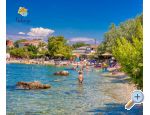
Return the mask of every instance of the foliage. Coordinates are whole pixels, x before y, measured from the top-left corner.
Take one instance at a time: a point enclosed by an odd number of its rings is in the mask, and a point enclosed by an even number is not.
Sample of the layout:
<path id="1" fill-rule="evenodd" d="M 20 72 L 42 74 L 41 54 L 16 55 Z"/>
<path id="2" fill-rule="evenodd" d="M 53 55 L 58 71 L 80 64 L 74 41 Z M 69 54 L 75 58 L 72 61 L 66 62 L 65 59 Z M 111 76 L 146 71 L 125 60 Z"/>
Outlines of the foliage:
<path id="1" fill-rule="evenodd" d="M 72 48 L 68 45 L 67 44 L 67 40 L 64 40 L 66 39 L 62 36 L 55 36 L 57 37 L 53 36 L 51 37 L 49 37 L 48 42 L 48 47 L 49 53 L 51 57 L 61 57 L 70 58 L 71 54 L 71 52 Z"/>
<path id="2" fill-rule="evenodd" d="M 25 49 L 27 48 L 14 48 L 10 50 L 10 55 L 14 56 L 14 57 L 27 58 L 29 57 L 29 52 Z"/>
<path id="3" fill-rule="evenodd" d="M 33 45 L 25 46 L 21 48 L 19 48 L 19 43 L 21 42 L 28 41 L 25 39 L 20 39 L 22 40 L 18 40 L 13 44 L 15 44 L 15 48 L 7 48 L 7 52 L 10 52 L 11 56 L 23 58 L 33 58 L 31 59 L 35 58 L 44 57 L 46 55 L 47 51 L 47 49 L 43 47 L 46 47 L 47 44 L 45 43 L 40 43 L 38 47 L 37 47 Z"/>
<path id="4" fill-rule="evenodd" d="M 98 53 L 101 54 L 103 52 L 112 52 L 112 45 L 113 47 L 116 43 L 116 39 L 118 38 L 122 38 L 123 37 L 132 42 L 132 36 L 136 37 L 137 38 L 142 39 L 143 37 L 143 26 L 142 15 L 139 16 L 134 19 L 130 19 L 122 23 L 117 27 L 115 24 L 111 24 L 111 25 L 108 32 L 105 33 L 104 37 L 104 41 L 99 45 L 98 49 Z"/>
<path id="5" fill-rule="evenodd" d="M 78 42 L 74 44 L 71 46 L 75 49 L 83 46 L 88 46 L 90 45 L 83 42 Z"/>
<path id="6" fill-rule="evenodd" d="M 113 55 L 121 65 L 124 72 L 125 72 L 130 76 L 132 81 L 140 88 L 144 87 L 143 86 L 143 15 L 141 15 L 133 19 L 131 19 L 124 22 L 119 25 L 118 27 L 114 24 L 111 25 L 108 32 L 105 33 L 104 38 L 105 38 L 103 42 L 99 45 L 97 52 L 99 55 L 105 52 L 111 52 Z"/>
<path id="7" fill-rule="evenodd" d="M 11 52 L 9 51 L 15 48 L 13 47 L 6 47 L 6 53 L 7 53 Z"/>
<path id="8" fill-rule="evenodd" d="M 37 54 L 38 52 L 38 47 L 32 45 L 28 45 L 30 46 L 27 46 L 28 51 L 34 53 L 32 54 Z"/>
<path id="9" fill-rule="evenodd" d="M 17 40 L 15 43 L 15 45 L 16 47 L 11 49 L 7 49 L 7 52 L 10 52 L 11 56 L 23 58 L 38 58 L 47 56 L 51 56 L 52 58 L 57 57 L 61 57 L 70 58 L 72 51 L 72 47 L 71 47 L 67 44 L 67 40 L 64 37 L 60 36 L 53 37 L 55 36 L 48 38 L 48 45 L 45 43 L 40 43 L 38 47 L 37 47 L 33 45 L 26 46 L 21 48 L 18 47 L 20 42 L 26 41 L 25 39 L 21 40 Z M 48 51 L 47 49 L 46 47 L 48 47 Z"/>
<path id="10" fill-rule="evenodd" d="M 36 58 L 37 57 L 38 49 L 37 47 L 30 45 L 26 47 L 16 48 L 9 49 L 10 55 L 15 57 L 24 58 Z"/>
<path id="11" fill-rule="evenodd" d="M 47 44 L 43 42 L 40 42 L 39 47 L 43 47 L 47 46 Z"/>
<path id="12" fill-rule="evenodd" d="M 118 39 L 116 40 L 117 44 L 116 46 L 113 46 L 113 55 L 118 61 L 121 65 L 123 70 L 124 71 L 130 76 L 132 81 L 140 88 L 144 87 L 143 86 L 143 40 L 135 37 L 132 37 L 132 43 L 128 40 L 126 38 Z"/>
<path id="13" fill-rule="evenodd" d="M 98 46 L 97 51 L 97 55 L 103 54 L 106 50 L 106 43 L 104 41 Z"/>

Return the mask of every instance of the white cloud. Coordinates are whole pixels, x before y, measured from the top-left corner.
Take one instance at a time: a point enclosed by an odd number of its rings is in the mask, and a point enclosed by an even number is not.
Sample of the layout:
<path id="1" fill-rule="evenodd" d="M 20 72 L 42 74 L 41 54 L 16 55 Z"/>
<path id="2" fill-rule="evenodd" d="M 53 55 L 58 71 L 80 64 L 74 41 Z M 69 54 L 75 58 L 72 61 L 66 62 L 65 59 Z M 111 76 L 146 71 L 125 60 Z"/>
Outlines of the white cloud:
<path id="1" fill-rule="evenodd" d="M 36 27 L 38 28 L 32 28 L 31 27 L 30 32 L 27 33 L 27 35 L 35 37 L 45 37 L 49 35 L 50 35 L 55 32 L 54 30 L 46 28 L 38 27 L 40 28 Z"/>
<path id="2" fill-rule="evenodd" d="M 36 38 L 40 39 L 43 39 L 43 37 L 37 37 L 24 35 L 7 35 L 7 39 L 17 40 L 22 39 L 31 39 L 29 40 L 34 39 L 38 39 Z"/>
<path id="3" fill-rule="evenodd" d="M 25 34 L 24 32 L 18 32 L 18 34 L 22 35 L 26 35 Z"/>

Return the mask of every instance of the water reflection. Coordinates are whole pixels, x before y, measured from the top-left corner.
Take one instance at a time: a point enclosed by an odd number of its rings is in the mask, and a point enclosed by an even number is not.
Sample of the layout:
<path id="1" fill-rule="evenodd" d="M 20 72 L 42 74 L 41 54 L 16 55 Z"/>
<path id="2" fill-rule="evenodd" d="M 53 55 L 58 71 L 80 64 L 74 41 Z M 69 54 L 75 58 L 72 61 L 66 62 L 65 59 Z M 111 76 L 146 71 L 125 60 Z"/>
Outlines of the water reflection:
<path id="1" fill-rule="evenodd" d="M 81 94 L 83 94 L 84 88 L 84 83 L 82 83 L 82 84 L 78 82 L 77 89 L 77 91 Z"/>

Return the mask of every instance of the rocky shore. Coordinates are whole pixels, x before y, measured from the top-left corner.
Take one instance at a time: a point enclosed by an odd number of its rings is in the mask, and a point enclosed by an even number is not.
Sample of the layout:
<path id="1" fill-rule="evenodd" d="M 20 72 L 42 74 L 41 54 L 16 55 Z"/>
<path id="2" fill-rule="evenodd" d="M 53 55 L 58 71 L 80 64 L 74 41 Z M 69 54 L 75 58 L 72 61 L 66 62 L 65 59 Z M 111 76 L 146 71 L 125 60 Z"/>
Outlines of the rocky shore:
<path id="1" fill-rule="evenodd" d="M 27 90 L 36 89 L 46 89 L 51 88 L 51 86 L 47 84 L 43 84 L 38 81 L 31 82 L 27 82 L 19 81 L 21 82 L 17 82 L 16 87 L 17 85 L 17 89 L 29 89 Z"/>

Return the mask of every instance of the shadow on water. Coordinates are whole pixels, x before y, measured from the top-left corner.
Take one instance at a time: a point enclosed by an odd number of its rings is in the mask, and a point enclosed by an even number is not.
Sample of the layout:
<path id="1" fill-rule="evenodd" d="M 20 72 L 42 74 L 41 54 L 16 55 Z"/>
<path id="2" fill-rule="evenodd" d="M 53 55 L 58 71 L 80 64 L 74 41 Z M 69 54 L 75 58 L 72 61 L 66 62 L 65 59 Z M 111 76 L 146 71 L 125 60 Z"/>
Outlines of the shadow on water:
<path id="1" fill-rule="evenodd" d="M 108 78 L 113 78 L 111 81 L 111 83 L 129 83 L 130 82 L 130 78 L 129 78 L 126 76 L 117 76 L 115 77 L 110 77 Z"/>
<path id="2" fill-rule="evenodd" d="M 105 104 L 105 107 L 103 107 L 92 109 L 86 112 L 94 113 L 92 114 L 97 115 L 143 115 L 143 105 L 138 105 L 134 106 L 131 110 L 127 110 L 123 107 L 125 107 L 125 104 L 119 104 L 113 103 L 112 103 Z"/>
<path id="3" fill-rule="evenodd" d="M 83 94 L 84 90 L 83 84 L 78 83 L 78 85 L 77 89 L 79 93 L 79 94 Z"/>
<path id="4" fill-rule="evenodd" d="M 129 83 L 129 79 L 113 79 L 115 80 L 111 80 L 111 83 Z"/>
<path id="5" fill-rule="evenodd" d="M 83 85 L 84 84 L 79 84 L 78 82 L 77 89 L 76 90 L 72 90 L 64 92 L 63 93 L 68 95 L 79 94 L 83 94 L 83 88 L 84 90 Z M 75 85 L 75 84 L 74 83 L 74 85 Z"/>

